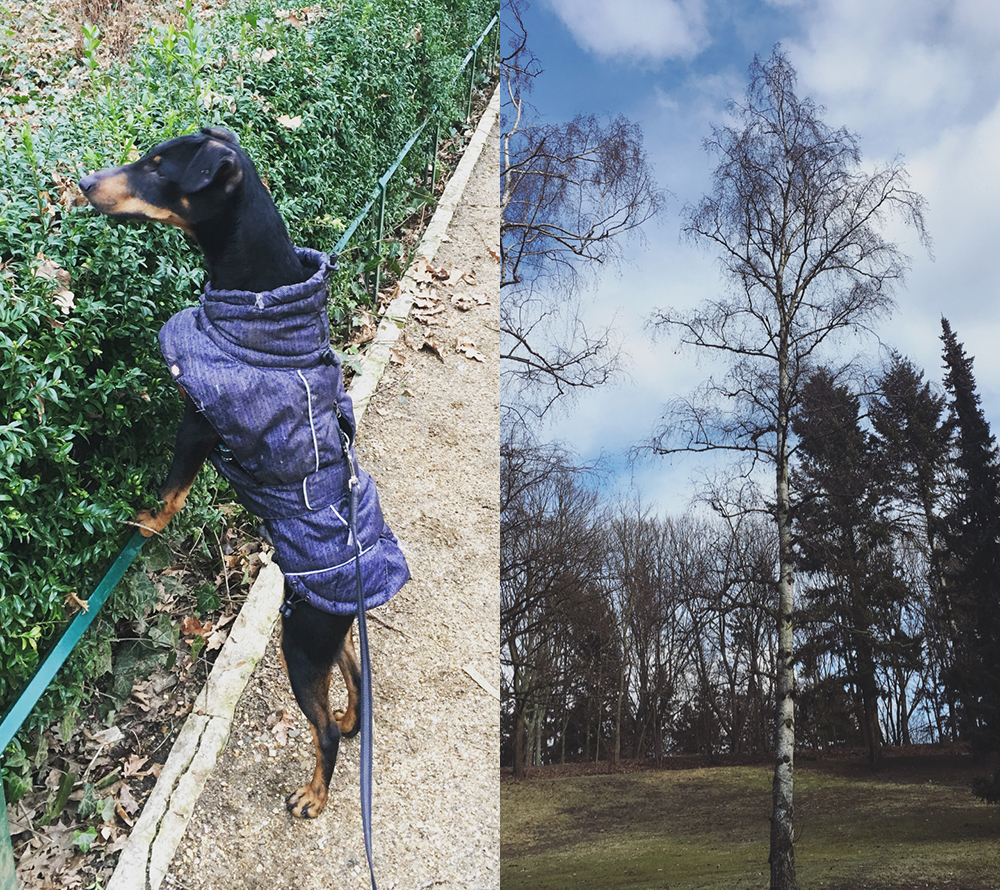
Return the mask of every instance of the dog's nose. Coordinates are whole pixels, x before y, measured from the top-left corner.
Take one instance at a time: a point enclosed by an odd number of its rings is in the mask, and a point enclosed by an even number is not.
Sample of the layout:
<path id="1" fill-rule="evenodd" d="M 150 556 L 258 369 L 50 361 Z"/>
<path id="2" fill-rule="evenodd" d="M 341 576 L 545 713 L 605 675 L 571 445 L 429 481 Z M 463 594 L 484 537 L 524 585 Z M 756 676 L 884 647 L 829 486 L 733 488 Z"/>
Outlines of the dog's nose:
<path id="1" fill-rule="evenodd" d="M 84 177 L 79 182 L 79 187 L 85 195 L 93 188 L 97 181 L 97 177 L 95 173 L 91 173 Z"/>

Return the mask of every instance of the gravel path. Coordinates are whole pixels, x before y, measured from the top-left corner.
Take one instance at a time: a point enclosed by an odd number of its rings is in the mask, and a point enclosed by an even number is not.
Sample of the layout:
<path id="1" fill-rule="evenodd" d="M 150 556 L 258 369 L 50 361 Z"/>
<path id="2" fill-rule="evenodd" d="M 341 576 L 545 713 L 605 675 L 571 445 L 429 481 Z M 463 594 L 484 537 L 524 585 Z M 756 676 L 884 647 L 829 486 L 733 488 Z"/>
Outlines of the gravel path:
<path id="1" fill-rule="evenodd" d="M 381 890 L 436 888 L 499 889 L 498 667 L 499 623 L 499 495 L 497 294 L 499 289 L 499 148 L 494 127 L 433 265 L 453 268 L 451 279 L 434 287 L 446 310 L 429 315 L 437 322 L 429 328 L 410 320 L 363 420 L 358 442 L 358 457 L 378 483 L 385 515 L 406 549 L 413 579 L 386 605 L 369 614 L 375 707 L 373 823 L 376 876 Z M 343 742 L 326 811 L 313 821 L 296 820 L 285 811 L 284 796 L 312 774 L 313 752 L 308 725 L 295 704 L 277 653 L 275 635 L 240 699 L 230 737 L 199 801 L 162 886 L 227 890 L 364 888 L 368 886 L 358 799 L 358 739 Z M 450 299 L 460 294 L 472 308 L 461 312 Z M 440 354 L 424 346 L 426 336 L 433 337 Z M 458 341 L 475 344 L 461 353 Z"/>

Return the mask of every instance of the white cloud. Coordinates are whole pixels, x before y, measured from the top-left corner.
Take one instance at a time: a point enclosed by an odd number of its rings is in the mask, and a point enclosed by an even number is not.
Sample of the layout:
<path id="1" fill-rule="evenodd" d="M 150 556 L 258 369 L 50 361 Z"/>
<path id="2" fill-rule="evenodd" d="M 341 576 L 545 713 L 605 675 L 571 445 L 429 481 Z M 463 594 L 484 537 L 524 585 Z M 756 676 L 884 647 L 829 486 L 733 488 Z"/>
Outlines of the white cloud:
<path id="1" fill-rule="evenodd" d="M 625 372 L 615 384 L 576 394 L 577 399 L 550 419 L 544 437 L 564 442 L 585 462 L 603 455 L 618 471 L 620 485 L 628 487 L 630 475 L 644 498 L 663 510 L 678 513 L 685 511 L 694 490 L 692 481 L 709 460 L 702 455 L 685 455 L 672 459 L 648 456 L 633 467 L 625 466 L 628 449 L 648 443 L 661 426 L 666 403 L 674 396 L 691 392 L 716 368 L 702 356 L 678 348 L 675 337 L 668 334 L 655 338 L 645 324 L 654 308 L 688 307 L 718 292 L 718 276 L 714 257 L 680 242 L 674 224 L 649 231 L 651 238 L 658 235 L 656 247 L 636 251 L 619 276 L 606 275 L 595 288 L 592 301 L 584 307 L 586 320 L 594 328 L 613 322 L 629 358 Z"/>
<path id="2" fill-rule="evenodd" d="M 678 211 L 709 189 L 712 161 L 700 147 L 711 126 L 726 123 L 723 99 L 743 97 L 747 64 L 753 51 L 765 57 L 775 42 L 782 42 L 799 74 L 798 92 L 826 106 L 825 123 L 859 133 L 866 170 L 902 152 L 915 189 L 929 200 L 927 219 L 936 259 L 933 263 L 907 227 L 891 225 L 885 234 L 914 258 L 911 272 L 897 294 L 898 311 L 878 331 L 883 340 L 913 359 L 936 385 L 943 378 L 939 318 L 945 314 L 975 363 L 976 380 L 994 431 L 1000 430 L 1000 162 L 1000 5 L 976 0 L 764 0 L 771 7 L 785 7 L 787 18 L 767 18 L 740 54 L 709 53 L 687 72 L 646 72 L 647 80 L 629 79 L 622 89 L 622 108 L 642 123 L 655 172 L 676 195 L 661 229 L 647 230 L 650 246 L 620 278 L 607 277 L 598 285 L 592 319 L 596 325 L 617 310 L 618 325 L 633 356 L 629 376 L 620 386 L 582 394 L 571 412 L 556 419 L 547 432 L 570 443 L 586 458 L 605 450 L 613 455 L 649 437 L 671 396 L 690 392 L 711 370 L 695 364 L 692 353 L 677 355 L 669 342 L 650 343 L 641 322 L 653 306 L 687 308 L 718 294 L 722 283 L 713 255 L 677 238 Z M 697 52 L 707 44 L 710 6 L 631 0 L 547 0 L 586 51 L 617 60 L 623 56 L 642 62 Z M 702 458 L 692 455 L 670 461 L 653 461 L 633 468 L 635 484 L 646 495 L 673 510 L 683 507 Z M 656 25 L 656 15 L 675 16 L 671 26 Z"/>
<path id="3" fill-rule="evenodd" d="M 943 129 L 932 144 L 912 156 L 909 163 L 914 187 L 928 199 L 928 224 L 934 241 L 936 263 L 925 262 L 917 253 L 906 293 L 900 297 L 901 310 L 922 314 L 930 322 L 935 342 L 939 333 L 938 318 L 945 315 L 970 354 L 976 356 L 976 377 L 986 406 L 993 418 L 1000 416 L 1000 352 L 996 347 L 1000 325 L 1000 277 L 997 270 L 997 245 L 1000 241 L 1000 144 L 1000 98 L 991 111 L 977 121 Z M 928 343 L 933 354 L 924 358 L 931 370 L 940 364 L 940 343 Z"/>
<path id="4" fill-rule="evenodd" d="M 879 133 L 879 150 L 889 154 L 953 123 L 977 119 L 990 104 L 1000 78 L 1000 6 L 973 0 L 820 0 L 803 16 L 804 38 L 786 43 L 800 76 L 800 89 L 827 106 L 830 125 L 844 124 L 860 133 L 867 144 L 869 132 Z"/>
<path id="5" fill-rule="evenodd" d="M 588 0 L 548 0 L 550 6 L 564 23 L 582 48 L 603 58 L 623 58 L 638 62 L 655 63 L 670 58 L 689 58 L 697 54 L 707 43 L 708 35 L 704 19 L 703 0 Z"/>
<path id="6" fill-rule="evenodd" d="M 1000 276 L 997 271 L 997 245 L 1000 241 L 1000 30 L 1000 6 L 973 0 L 820 0 L 803 13 L 803 39 L 784 43 L 800 75 L 799 90 L 827 106 L 826 123 L 858 132 L 868 161 L 886 160 L 902 151 L 914 188 L 928 199 L 927 221 L 937 261 L 931 262 L 915 244 L 904 244 L 914 260 L 905 288 L 897 295 L 899 309 L 883 333 L 887 341 L 921 364 L 930 378 L 940 380 L 940 315 L 947 316 L 968 353 L 976 357 L 975 370 L 984 405 L 995 425 L 1000 414 L 1000 351 L 995 346 L 1000 328 Z"/>

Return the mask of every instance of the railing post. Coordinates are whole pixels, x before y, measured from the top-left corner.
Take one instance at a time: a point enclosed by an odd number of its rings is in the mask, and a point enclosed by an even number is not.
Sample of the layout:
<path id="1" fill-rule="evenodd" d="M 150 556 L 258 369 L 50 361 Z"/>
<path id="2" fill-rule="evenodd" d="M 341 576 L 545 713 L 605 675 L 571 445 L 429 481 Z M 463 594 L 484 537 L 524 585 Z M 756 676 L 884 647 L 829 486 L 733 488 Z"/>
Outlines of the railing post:
<path id="1" fill-rule="evenodd" d="M 478 48 L 474 47 L 472 51 L 472 58 L 470 68 L 470 81 L 467 107 L 466 120 L 471 119 L 472 102 L 476 78 L 477 56 Z"/>
<path id="2" fill-rule="evenodd" d="M 440 123 L 436 124 L 432 148 L 431 172 L 430 183 L 430 191 L 433 196 L 436 180 L 437 155 L 440 138 Z"/>
<path id="3" fill-rule="evenodd" d="M 495 74 L 497 69 L 499 57 L 500 27 L 494 27 L 490 37 L 489 69 L 489 73 L 491 77 Z M 495 15 L 499 16 L 499 9 Z"/>
<path id="4" fill-rule="evenodd" d="M 374 241 L 377 259 L 378 260 L 374 272 L 372 297 L 374 302 L 377 302 L 380 284 L 381 270 L 381 249 L 384 226 L 385 208 L 387 184 L 380 181 L 379 188 L 379 202 L 377 214 L 375 237 Z"/>
<path id="5" fill-rule="evenodd" d="M 17 890 L 17 884 L 12 843 L 7 814 L 7 809 L 3 786 L 2 768 L 0 768 L 0 890 Z"/>

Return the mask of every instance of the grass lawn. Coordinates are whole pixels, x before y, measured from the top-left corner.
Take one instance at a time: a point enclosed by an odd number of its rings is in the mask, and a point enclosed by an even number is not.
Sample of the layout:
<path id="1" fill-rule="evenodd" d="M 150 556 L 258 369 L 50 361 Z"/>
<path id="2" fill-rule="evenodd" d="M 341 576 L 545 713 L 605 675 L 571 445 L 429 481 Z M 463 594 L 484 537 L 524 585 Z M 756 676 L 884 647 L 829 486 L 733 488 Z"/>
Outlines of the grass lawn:
<path id="1" fill-rule="evenodd" d="M 544 769 L 523 782 L 505 778 L 501 784 L 501 890 L 560 890 L 564 888 L 727 888 L 767 888 L 771 769 L 760 765 L 577 776 L 546 775 Z M 881 770 L 872 770 L 862 759 L 798 760 L 795 781 L 797 873 L 801 890 L 917 890 L 924 887 L 957 890 L 1000 890 L 1000 810 L 976 801 L 968 787 L 972 777 L 988 771 L 962 755 L 888 756 Z"/>

